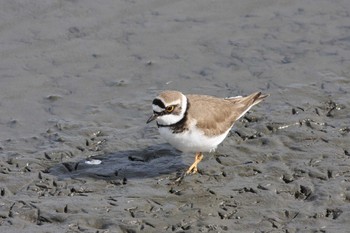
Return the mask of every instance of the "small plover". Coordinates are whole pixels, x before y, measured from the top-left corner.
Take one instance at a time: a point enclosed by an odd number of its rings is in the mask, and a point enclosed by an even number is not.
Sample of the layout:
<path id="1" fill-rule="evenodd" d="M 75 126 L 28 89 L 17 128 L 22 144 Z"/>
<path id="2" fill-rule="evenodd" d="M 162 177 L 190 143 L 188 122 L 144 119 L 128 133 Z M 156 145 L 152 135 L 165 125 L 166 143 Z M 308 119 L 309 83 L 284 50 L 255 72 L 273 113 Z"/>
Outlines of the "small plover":
<path id="1" fill-rule="evenodd" d="M 213 152 L 217 147 L 225 138 L 235 122 L 254 106 L 268 96 L 261 93 L 257 92 L 245 97 L 240 96 L 225 98 L 221 98 L 205 95 L 185 95 L 178 91 L 167 90 L 162 92 L 152 101 L 153 115 L 147 120 L 147 124 L 155 119 L 161 136 L 173 146 L 179 150 L 185 152 L 195 152 L 195 161 L 187 170 L 185 174 L 196 173 L 198 164 L 203 158 L 203 152 Z"/>

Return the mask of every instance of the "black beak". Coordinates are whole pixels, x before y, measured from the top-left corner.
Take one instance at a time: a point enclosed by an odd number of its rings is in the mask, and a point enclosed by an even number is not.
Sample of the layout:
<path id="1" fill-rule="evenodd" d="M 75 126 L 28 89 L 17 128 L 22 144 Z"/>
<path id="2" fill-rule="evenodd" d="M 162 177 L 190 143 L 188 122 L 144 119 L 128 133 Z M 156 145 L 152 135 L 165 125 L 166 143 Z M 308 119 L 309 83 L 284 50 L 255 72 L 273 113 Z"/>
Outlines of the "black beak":
<path id="1" fill-rule="evenodd" d="M 149 123 L 157 118 L 159 116 L 157 114 L 153 114 L 147 121 L 146 123 L 148 124 Z"/>

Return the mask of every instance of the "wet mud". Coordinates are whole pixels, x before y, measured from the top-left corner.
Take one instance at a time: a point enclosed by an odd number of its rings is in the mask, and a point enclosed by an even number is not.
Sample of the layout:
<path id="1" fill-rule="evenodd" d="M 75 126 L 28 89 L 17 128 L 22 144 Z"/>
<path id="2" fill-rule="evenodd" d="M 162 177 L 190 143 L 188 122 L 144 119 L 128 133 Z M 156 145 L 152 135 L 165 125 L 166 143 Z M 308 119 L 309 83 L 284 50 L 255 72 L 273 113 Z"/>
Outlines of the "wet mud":
<path id="1" fill-rule="evenodd" d="M 1 56 L 0 71 L 0 232 L 289 232 L 346 232 L 350 227 L 350 65 L 350 6 L 348 1 L 270 1 L 146 1 L 56 1 L 5 1 L 0 3 Z M 223 96 L 246 95 L 258 90 L 271 95 L 239 120 L 216 152 L 204 155 L 198 174 L 186 176 L 180 183 L 175 181 L 193 161 L 194 155 L 181 153 L 169 145 L 159 135 L 156 126 L 145 123 L 151 113 L 151 102 L 158 92 L 165 89 L 175 89 L 183 92 Z"/>

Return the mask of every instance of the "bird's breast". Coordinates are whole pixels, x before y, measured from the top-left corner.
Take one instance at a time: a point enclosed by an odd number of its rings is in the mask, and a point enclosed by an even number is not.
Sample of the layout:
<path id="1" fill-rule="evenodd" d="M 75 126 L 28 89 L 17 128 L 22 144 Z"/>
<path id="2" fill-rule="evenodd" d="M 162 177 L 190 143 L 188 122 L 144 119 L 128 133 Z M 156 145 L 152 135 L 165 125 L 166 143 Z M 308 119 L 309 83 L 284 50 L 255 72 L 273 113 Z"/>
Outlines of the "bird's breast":
<path id="1" fill-rule="evenodd" d="M 173 146 L 179 150 L 185 152 L 209 152 L 214 151 L 219 144 L 224 140 L 228 133 L 230 129 L 229 129 L 224 133 L 220 135 L 210 137 L 205 135 L 204 132 L 194 126 L 193 126 L 186 130 L 180 133 L 173 133 L 172 129 L 167 127 L 163 127 L 159 128 L 160 135 L 168 142 Z"/>

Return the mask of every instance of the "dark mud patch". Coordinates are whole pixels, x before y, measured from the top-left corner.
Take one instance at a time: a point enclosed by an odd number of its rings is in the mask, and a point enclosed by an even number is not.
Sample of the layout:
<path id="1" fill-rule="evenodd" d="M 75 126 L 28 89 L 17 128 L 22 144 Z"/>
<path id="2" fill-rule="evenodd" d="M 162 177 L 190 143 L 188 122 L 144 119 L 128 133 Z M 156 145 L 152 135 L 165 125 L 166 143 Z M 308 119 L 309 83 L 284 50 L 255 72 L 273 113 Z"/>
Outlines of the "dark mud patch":
<path id="1" fill-rule="evenodd" d="M 116 179 L 126 179 L 135 178 L 139 179 L 157 177 L 161 175 L 170 174 L 185 168 L 187 166 L 181 163 L 180 152 L 174 150 L 168 145 L 156 145 L 144 149 L 138 150 L 122 151 L 109 154 L 93 156 L 81 161 L 73 162 L 66 162 L 49 168 L 47 172 L 52 175 L 56 176 L 60 179 L 89 177 L 99 179 L 113 180 Z"/>

